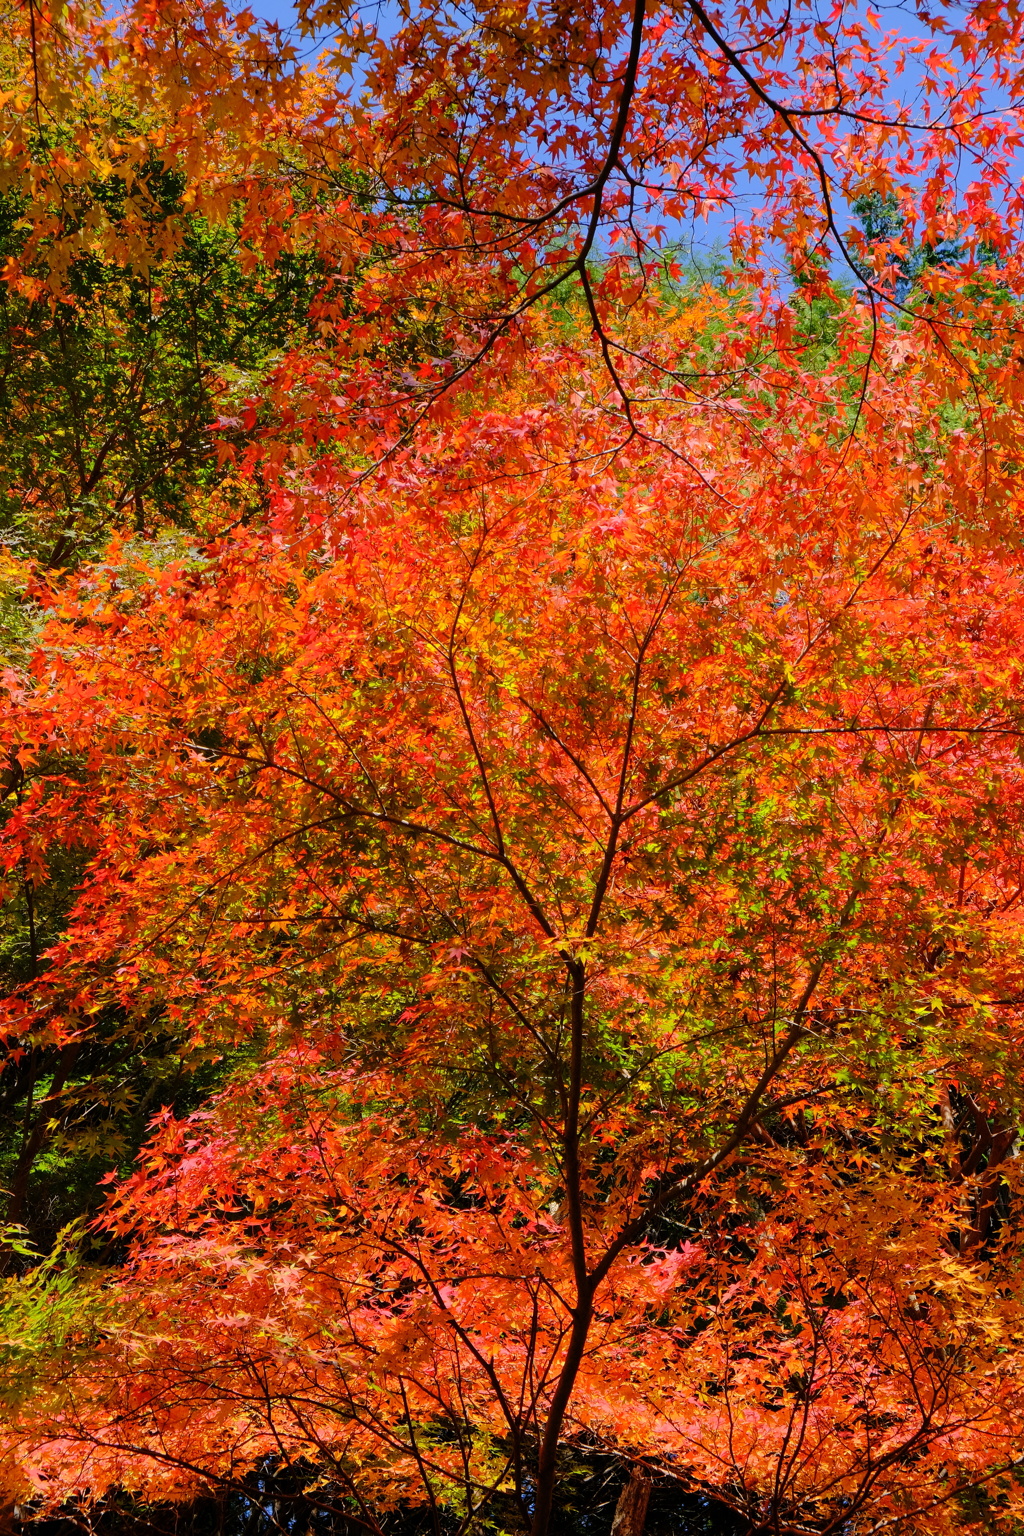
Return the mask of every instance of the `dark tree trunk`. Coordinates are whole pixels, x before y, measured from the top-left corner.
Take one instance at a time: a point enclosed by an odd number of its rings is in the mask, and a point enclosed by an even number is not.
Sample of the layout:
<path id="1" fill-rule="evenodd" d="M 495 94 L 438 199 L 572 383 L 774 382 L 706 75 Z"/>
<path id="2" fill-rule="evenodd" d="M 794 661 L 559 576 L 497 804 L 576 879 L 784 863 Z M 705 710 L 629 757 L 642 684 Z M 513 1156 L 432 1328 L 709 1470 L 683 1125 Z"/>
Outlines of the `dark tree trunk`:
<path id="1" fill-rule="evenodd" d="M 617 1503 L 612 1523 L 611 1536 L 643 1536 L 651 1489 L 651 1478 L 644 1467 L 634 1467 Z"/>

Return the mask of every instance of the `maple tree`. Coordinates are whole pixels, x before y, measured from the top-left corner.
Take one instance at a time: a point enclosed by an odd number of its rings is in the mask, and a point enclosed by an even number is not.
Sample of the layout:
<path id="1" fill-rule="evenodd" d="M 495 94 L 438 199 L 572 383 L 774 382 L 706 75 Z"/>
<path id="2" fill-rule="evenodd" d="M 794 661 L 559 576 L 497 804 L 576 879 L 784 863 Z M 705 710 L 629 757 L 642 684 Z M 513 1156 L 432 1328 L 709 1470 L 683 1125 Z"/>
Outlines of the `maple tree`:
<path id="1" fill-rule="evenodd" d="M 994 539 L 979 554 L 912 452 L 923 406 L 917 369 L 872 389 L 873 435 L 851 453 L 766 454 L 766 422 L 710 431 L 683 411 L 660 427 L 677 451 L 606 454 L 601 389 L 554 336 L 548 387 L 527 376 L 502 409 L 466 411 L 309 540 L 240 533 L 143 578 L 141 555 L 89 569 L 55 604 L 18 727 L 92 758 L 89 785 L 57 780 L 20 821 L 27 841 L 87 794 L 97 839 L 88 883 L 49 971 L 12 1001 L 11 1026 L 72 1036 L 100 1004 L 165 1009 L 201 1040 L 263 1031 L 269 1062 L 184 1121 L 168 1119 L 108 1218 L 136 1247 L 116 1294 L 134 1322 L 52 1384 L 54 1417 L 36 1474 L 68 1493 L 79 1442 L 83 1478 L 172 1493 L 271 1455 L 314 1456 L 369 1513 L 418 1493 L 470 1520 L 490 1495 L 543 1523 L 564 1438 L 587 1432 L 714 1491 L 759 1524 L 842 1524 L 864 1499 L 906 1518 L 1015 1460 L 1015 1373 L 1000 1353 L 1019 1324 L 992 1274 L 1013 1274 L 1016 1224 L 999 1215 L 1019 1086 L 1016 1070 L 1019 570 Z M 676 319 L 682 346 L 709 320 L 699 304 Z M 944 1084 L 957 1134 L 988 1142 L 971 1152 L 942 1128 Z M 782 447 L 796 429 L 786 400 L 771 429 Z"/>
<path id="2" fill-rule="evenodd" d="M 181 210 L 236 230 L 252 273 L 296 252 L 322 265 L 308 330 L 262 371 L 213 477 L 185 488 L 193 537 L 124 538 L 64 577 L 14 563 L 27 614 L 6 680 L 9 803 L 4 856 L 15 899 L 30 899 L 59 855 L 78 861 L 65 926 L 3 1006 L 9 1085 L 34 1061 L 26 1165 L 65 1136 L 66 1082 L 120 1043 L 209 1068 L 202 1102 L 164 1104 L 138 1161 L 121 1166 L 93 1234 L 123 1251 L 116 1266 L 54 1257 L 4 1289 L 11 1350 L 4 1468 L 13 1494 L 50 1508 L 120 1490 L 167 1500 L 234 1484 L 268 1463 L 312 1469 L 312 1495 L 376 1532 L 396 1509 L 424 1506 L 436 1530 L 551 1529 L 560 1475 L 588 1447 L 635 1468 L 621 1519 L 640 1524 L 648 1473 L 711 1496 L 753 1530 L 1015 1528 L 1022 1438 L 1019 1281 L 1021 626 L 1016 107 L 998 104 L 1020 56 L 1015 8 L 922 17 L 928 45 L 885 40 L 875 17 L 737 7 L 726 15 L 682 7 L 475 8 L 409 7 L 389 39 L 351 27 L 332 62 L 304 71 L 246 16 L 211 7 L 25 13 L 30 44 L 3 112 L 30 234 L 7 279 L 21 299 L 67 304 L 85 257 L 134 273 L 153 258 L 152 192 L 161 166 L 181 168 Z M 718 282 L 688 281 L 658 254 L 652 224 L 729 198 L 745 180 L 765 203 Z M 930 71 L 921 103 L 890 105 L 891 80 L 918 57 Z M 70 79 L 87 99 L 80 131 L 55 149 Z M 180 261 L 188 229 L 180 213 L 158 223 L 162 262 Z M 795 279 L 789 291 L 764 271 L 766 238 L 780 241 Z M 356 55 L 369 93 L 343 95 L 337 66 Z M 827 256 L 848 257 L 861 297 L 843 291 Z M 99 174 L 122 181 L 116 205 L 90 198 Z M 837 210 L 869 198 L 860 236 Z M 120 136 L 92 132 L 115 101 Z M 964 156 L 986 172 L 964 187 Z"/>

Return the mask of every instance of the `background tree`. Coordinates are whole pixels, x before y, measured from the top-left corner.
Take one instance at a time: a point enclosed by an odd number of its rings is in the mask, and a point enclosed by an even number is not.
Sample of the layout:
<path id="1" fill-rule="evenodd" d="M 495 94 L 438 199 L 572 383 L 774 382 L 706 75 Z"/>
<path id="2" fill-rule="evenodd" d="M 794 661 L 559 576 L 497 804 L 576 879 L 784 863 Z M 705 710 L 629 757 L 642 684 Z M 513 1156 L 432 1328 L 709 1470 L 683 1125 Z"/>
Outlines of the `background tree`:
<path id="1" fill-rule="evenodd" d="M 59 112 L 43 110 L 42 96 L 52 58 L 37 38 L 39 79 L 26 103 L 26 138 L 9 163 L 0 215 L 3 327 L 0 343 L 0 535 L 5 553 L 2 628 L 6 660 L 16 664 L 31 647 L 39 612 L 32 600 L 33 569 L 72 566 L 103 555 L 111 536 L 129 533 L 171 560 L 211 531 L 266 510 L 266 490 L 260 475 L 237 475 L 231 459 L 281 415 L 267 386 L 286 351 L 309 344 L 316 330 L 311 310 L 325 283 L 324 261 L 306 242 L 265 253 L 253 248 L 237 201 L 201 214 L 202 183 L 167 164 L 167 120 L 149 107 L 134 109 L 115 72 L 79 80 L 76 96 L 58 95 Z M 159 1011 L 131 1019 L 116 1007 L 95 1020 L 89 1041 L 51 1048 L 44 1039 L 17 1046 L 4 1065 L 0 1090 L 0 1167 L 8 1220 L 30 1224 L 33 1240 L 46 1247 L 63 1224 L 97 1202 L 96 1180 L 121 1153 L 139 1144 L 149 1112 L 172 1100 L 182 1108 L 210 1073 Z M 41 774 L 64 773 L 79 787 L 74 811 L 62 803 L 29 857 L 16 854 L 6 892 L 0 970 L 7 991 L 40 976 L 89 865 L 90 831 L 77 820 L 88 800 L 89 771 L 84 756 L 20 760 L 24 737 L 16 731 L 2 782 L 5 814 L 15 817 Z M 45 16 L 22 18 L 45 36 L 67 24 L 65 60 L 88 34 L 88 15 Z M 0 58 L 11 84 L 34 65 L 31 45 L 20 55 L 7 41 Z M 46 213 L 46 188 L 52 174 L 60 205 Z M 65 158 L 74 144 L 84 151 L 76 168 Z M 93 138 L 102 123 L 109 132 L 101 150 Z"/>
<path id="2" fill-rule="evenodd" d="M 225 442 L 244 442 L 241 414 L 260 393 L 261 379 L 286 346 L 309 334 L 308 307 L 320 284 L 310 263 L 284 256 L 273 269 L 242 272 L 232 232 L 195 225 L 179 251 L 141 276 L 88 257 L 74 264 L 59 302 L 43 286 L 33 299 L 16 290 L 5 290 L 4 364 L 0 419 L 4 450 L 3 506 L 8 547 L 56 566 L 100 551 L 113 530 L 128 527 L 142 535 L 176 527 L 194 531 L 197 496 L 223 478 L 225 467 L 215 452 L 214 425 L 220 420 Z M 8 245 L 22 245 L 14 228 Z"/>

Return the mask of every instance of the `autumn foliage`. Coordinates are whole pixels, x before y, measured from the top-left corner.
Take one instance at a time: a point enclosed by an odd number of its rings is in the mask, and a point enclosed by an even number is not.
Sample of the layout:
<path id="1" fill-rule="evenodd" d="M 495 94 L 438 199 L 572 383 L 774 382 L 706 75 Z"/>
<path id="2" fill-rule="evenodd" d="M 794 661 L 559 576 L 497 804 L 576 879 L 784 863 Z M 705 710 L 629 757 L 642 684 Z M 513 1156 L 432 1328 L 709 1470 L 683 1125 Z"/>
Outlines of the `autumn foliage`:
<path id="1" fill-rule="evenodd" d="M 135 277 L 172 261 L 198 228 L 231 231 L 241 270 L 267 286 L 284 261 L 301 263 L 309 311 L 248 367 L 197 363 L 209 451 L 192 453 L 174 519 L 159 510 L 140 469 L 131 497 L 110 493 L 88 559 L 16 545 L 5 574 L 15 595 L 3 717 L 9 898 L 26 910 L 32 958 L 3 1002 L 4 1083 L 23 1126 L 12 1153 L 3 1466 L 10 1499 L 31 1512 L 88 1508 L 117 1493 L 156 1503 L 236 1486 L 265 1465 L 301 1467 L 315 1498 L 381 1536 L 396 1513 L 422 1507 L 437 1531 L 549 1531 L 573 1455 L 600 1455 L 713 1499 L 754 1532 L 1007 1530 L 1022 1518 L 1021 1110 L 1024 848 L 1017 121 L 1006 91 L 1019 66 L 1021 18 L 1005 5 L 918 18 L 919 41 L 885 38 L 875 16 L 638 5 L 477 7 L 470 30 L 440 6 L 407 7 L 387 38 L 346 19 L 336 55 L 302 69 L 275 33 L 217 7 L 26 13 L 5 107 L 11 182 L 28 233 L 6 274 L 11 293 L 82 322 L 81 262 Z M 24 1236 L 41 1159 L 93 1157 L 107 1193 L 35 1268 Z M 760 200 L 715 276 L 683 271 L 662 227 L 744 196 Z M 44 947 L 33 914 L 60 878 L 69 894 Z M 117 1074 L 124 1099 L 105 1120 L 95 1106 Z"/>

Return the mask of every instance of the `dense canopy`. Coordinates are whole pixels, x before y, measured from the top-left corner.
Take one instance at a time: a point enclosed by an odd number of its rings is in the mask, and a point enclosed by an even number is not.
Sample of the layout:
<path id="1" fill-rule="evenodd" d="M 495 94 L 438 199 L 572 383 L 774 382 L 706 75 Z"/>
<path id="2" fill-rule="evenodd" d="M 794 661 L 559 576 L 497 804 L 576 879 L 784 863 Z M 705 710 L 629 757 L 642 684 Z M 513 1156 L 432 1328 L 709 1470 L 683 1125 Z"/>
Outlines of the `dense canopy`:
<path id="1" fill-rule="evenodd" d="M 649 1490 L 725 1530 L 788 1536 L 1019 1530 L 1024 1516 L 1024 1228 L 1018 1151 L 1024 1089 L 1024 620 L 1019 157 L 1024 16 L 1013 3 L 864 10 L 817 4 L 404 3 L 378 15 L 329 1 L 289 33 L 216 3 L 46 7 L 25 0 L 0 43 L 3 287 L 0 468 L 4 894 L 0 1178 L 7 1202 L 0 1301 L 0 1489 L 15 1520 L 139 1518 L 290 1476 L 306 1519 L 391 1536 L 600 1530 L 640 1536 Z M 583 1472 L 613 1488 L 579 1513 Z"/>

